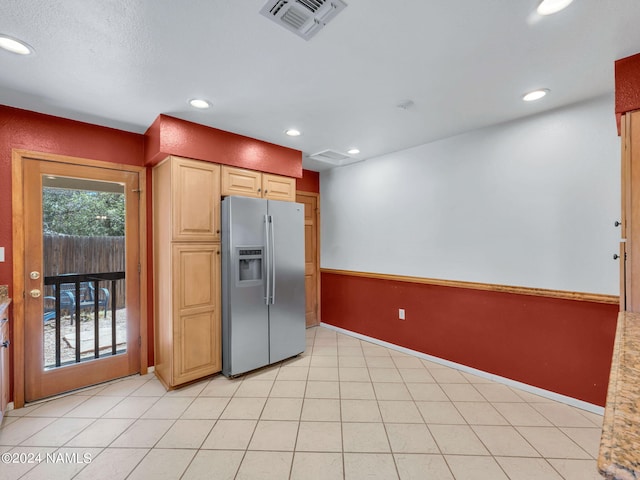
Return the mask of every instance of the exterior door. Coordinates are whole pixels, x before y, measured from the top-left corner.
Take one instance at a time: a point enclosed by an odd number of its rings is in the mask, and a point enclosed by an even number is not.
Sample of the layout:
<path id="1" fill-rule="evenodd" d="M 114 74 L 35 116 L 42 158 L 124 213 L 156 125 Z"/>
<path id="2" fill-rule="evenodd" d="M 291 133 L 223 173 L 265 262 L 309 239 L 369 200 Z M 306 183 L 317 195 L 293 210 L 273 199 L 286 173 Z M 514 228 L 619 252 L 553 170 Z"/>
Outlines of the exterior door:
<path id="1" fill-rule="evenodd" d="M 311 327 L 319 324 L 319 257 L 318 234 L 319 215 L 318 212 L 318 194 L 311 193 L 297 192 L 296 202 L 305 204 L 304 221 L 305 227 L 305 283 L 306 305 L 306 326 Z"/>
<path id="2" fill-rule="evenodd" d="M 117 378 L 140 372 L 140 192 L 138 172 L 33 159 L 23 159 L 24 235 L 24 353 L 25 401 L 32 401 Z"/>

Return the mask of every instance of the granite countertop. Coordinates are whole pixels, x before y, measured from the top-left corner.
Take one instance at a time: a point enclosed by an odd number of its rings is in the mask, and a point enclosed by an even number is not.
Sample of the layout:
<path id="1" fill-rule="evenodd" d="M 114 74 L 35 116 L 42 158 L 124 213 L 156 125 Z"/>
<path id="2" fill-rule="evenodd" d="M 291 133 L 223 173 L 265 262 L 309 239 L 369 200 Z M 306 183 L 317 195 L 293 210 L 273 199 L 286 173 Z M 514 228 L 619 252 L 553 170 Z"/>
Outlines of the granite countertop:
<path id="1" fill-rule="evenodd" d="M 640 326 L 640 313 L 619 312 L 613 355 L 598 462 L 598 470 L 607 480 L 635 480 L 640 479 Z"/>

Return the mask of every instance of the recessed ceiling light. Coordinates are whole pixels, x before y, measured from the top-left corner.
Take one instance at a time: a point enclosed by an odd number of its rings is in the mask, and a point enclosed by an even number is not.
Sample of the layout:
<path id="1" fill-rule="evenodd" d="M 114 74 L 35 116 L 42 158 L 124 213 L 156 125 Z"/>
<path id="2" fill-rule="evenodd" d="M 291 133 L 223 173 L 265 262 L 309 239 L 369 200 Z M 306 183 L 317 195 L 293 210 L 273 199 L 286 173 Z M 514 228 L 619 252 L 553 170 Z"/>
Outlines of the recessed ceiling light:
<path id="1" fill-rule="evenodd" d="M 360 150 L 356 148 L 353 148 L 347 151 L 349 152 L 346 153 L 354 155 L 360 153 Z"/>
<path id="2" fill-rule="evenodd" d="M 301 132 L 299 130 L 295 129 L 288 129 L 284 132 L 289 136 L 300 136 L 301 134 Z"/>
<path id="3" fill-rule="evenodd" d="M 543 15 L 550 15 L 558 12 L 564 9 L 570 5 L 573 0 L 542 0 L 537 9 L 538 14 Z"/>
<path id="4" fill-rule="evenodd" d="M 16 54 L 23 55 L 27 55 L 32 54 L 34 50 L 29 45 L 24 42 L 8 36 L 4 35 L 0 35 L 0 48 Z"/>
<path id="5" fill-rule="evenodd" d="M 199 99 L 195 98 L 190 100 L 189 103 L 192 107 L 200 109 L 207 109 L 211 107 L 211 103 L 208 101 L 203 99 Z"/>
<path id="6" fill-rule="evenodd" d="M 550 90 L 548 89 L 540 89 L 528 93 L 524 95 L 523 95 L 522 99 L 528 102 L 537 100 L 542 98 L 548 94 Z"/>

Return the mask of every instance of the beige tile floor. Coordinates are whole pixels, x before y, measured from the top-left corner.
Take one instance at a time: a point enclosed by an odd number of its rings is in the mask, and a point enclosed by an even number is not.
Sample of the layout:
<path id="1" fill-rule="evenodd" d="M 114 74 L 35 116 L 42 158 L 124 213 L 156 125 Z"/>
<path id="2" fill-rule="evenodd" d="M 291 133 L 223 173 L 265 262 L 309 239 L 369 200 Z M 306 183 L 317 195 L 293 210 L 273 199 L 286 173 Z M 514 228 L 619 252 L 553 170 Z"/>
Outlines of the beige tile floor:
<path id="1" fill-rule="evenodd" d="M 7 413 L 0 430 L 0 453 L 18 462 L 0 464 L 0 479 L 211 479 L 220 480 L 319 479 L 486 480 L 580 480 L 599 479 L 595 465 L 603 417 L 320 327 L 307 330 L 308 348 L 304 355 L 232 381 L 219 376 L 167 393 L 153 374 L 128 378 Z"/>

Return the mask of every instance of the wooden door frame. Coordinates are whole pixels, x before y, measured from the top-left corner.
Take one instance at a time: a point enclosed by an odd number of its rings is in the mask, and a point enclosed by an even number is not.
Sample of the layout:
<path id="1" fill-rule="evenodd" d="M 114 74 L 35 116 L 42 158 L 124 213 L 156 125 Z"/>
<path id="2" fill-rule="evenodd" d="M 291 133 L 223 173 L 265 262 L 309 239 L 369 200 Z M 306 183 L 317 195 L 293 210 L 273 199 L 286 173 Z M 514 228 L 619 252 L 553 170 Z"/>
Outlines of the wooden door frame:
<path id="1" fill-rule="evenodd" d="M 298 195 L 316 197 L 316 211 L 315 215 L 316 231 L 316 286 L 317 308 L 317 318 L 318 326 L 321 322 L 321 288 L 320 265 L 320 241 L 321 237 L 320 232 L 320 193 L 302 191 L 296 190 L 296 202 Z"/>
<path id="2" fill-rule="evenodd" d="M 12 323 L 13 337 L 13 400 L 14 408 L 24 407 L 25 399 L 25 330 L 24 305 L 25 285 L 24 279 L 25 273 L 24 257 L 25 249 L 25 220 L 23 198 L 23 162 L 27 159 L 110 169 L 137 173 L 139 177 L 139 187 L 142 191 L 140 197 L 139 227 L 140 277 L 140 374 L 146 374 L 148 367 L 147 356 L 148 352 L 147 309 L 147 285 L 146 214 L 147 206 L 145 190 L 146 184 L 146 168 L 142 167 L 48 153 L 19 149 L 12 149 L 12 223 L 13 245 L 12 249 L 13 261 L 13 319 Z"/>

